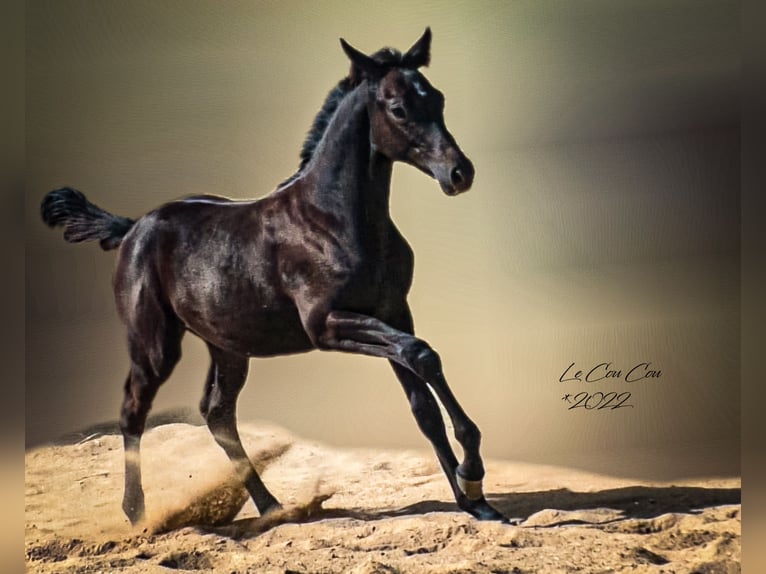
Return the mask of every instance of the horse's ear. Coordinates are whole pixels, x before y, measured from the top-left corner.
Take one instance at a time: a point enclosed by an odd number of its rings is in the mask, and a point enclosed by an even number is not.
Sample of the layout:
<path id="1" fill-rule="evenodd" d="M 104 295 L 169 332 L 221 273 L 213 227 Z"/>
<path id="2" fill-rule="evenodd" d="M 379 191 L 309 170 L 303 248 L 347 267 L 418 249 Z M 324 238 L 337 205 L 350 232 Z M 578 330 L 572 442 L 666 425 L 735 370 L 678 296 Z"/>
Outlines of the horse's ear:
<path id="1" fill-rule="evenodd" d="M 420 39 L 409 49 L 403 57 L 403 66 L 409 68 L 416 69 L 422 66 L 428 66 L 430 61 L 430 54 L 431 32 L 430 27 L 427 27 Z"/>
<path id="2" fill-rule="evenodd" d="M 352 76 L 356 76 L 355 71 L 360 72 L 361 76 L 373 80 L 379 80 L 384 74 L 385 68 L 368 56 L 360 52 L 347 43 L 342 37 L 340 42 L 344 51 L 352 63 Z"/>

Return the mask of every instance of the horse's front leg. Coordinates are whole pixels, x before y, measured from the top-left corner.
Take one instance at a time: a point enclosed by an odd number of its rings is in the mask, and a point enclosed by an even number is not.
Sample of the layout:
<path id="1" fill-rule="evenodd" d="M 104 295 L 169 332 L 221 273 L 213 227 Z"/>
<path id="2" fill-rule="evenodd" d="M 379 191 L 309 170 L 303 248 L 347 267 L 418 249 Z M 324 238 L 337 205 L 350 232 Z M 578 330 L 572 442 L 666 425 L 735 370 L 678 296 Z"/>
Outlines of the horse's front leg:
<path id="1" fill-rule="evenodd" d="M 456 497 L 459 507 L 482 520 L 508 520 L 503 515 L 487 503 L 483 492 L 482 483 L 485 472 L 480 452 L 480 432 L 477 426 L 467 415 L 451 391 L 444 376 L 439 356 L 427 343 L 411 334 L 396 329 L 373 317 L 352 313 L 335 311 L 327 314 L 324 332 L 316 338 L 320 348 L 331 349 L 386 358 L 407 369 L 396 373 L 403 382 L 412 385 L 408 371 L 430 385 L 444 406 L 453 423 L 455 437 L 464 450 L 464 461 L 452 469 L 455 478 L 450 477 L 450 482 L 457 487 Z M 433 409 L 429 409 L 428 417 L 436 414 Z"/>

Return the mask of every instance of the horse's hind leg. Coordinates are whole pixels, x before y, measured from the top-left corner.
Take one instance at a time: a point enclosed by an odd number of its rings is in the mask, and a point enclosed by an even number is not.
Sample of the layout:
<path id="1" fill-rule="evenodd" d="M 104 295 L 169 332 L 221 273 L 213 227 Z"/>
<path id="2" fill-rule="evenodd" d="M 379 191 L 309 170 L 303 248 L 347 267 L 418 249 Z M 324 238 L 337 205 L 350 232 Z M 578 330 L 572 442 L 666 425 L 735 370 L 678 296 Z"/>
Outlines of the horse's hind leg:
<path id="1" fill-rule="evenodd" d="M 281 507 L 277 500 L 267 489 L 248 457 L 242 445 L 236 424 L 236 407 L 237 399 L 247 377 L 248 358 L 228 352 L 209 345 L 212 362 L 200 408 L 210 430 L 216 441 L 224 450 L 234 465 L 237 472 L 244 483 L 258 510 L 262 516 Z"/>
<path id="2" fill-rule="evenodd" d="M 125 384 L 125 395 L 122 407 L 120 423 L 124 444 L 125 480 L 122 508 L 133 525 L 143 519 L 145 510 L 144 497 L 141 480 L 140 457 L 140 442 L 144 429 L 146 419 L 153 399 L 159 386 L 158 382 L 153 381 L 138 369 L 132 367 Z"/>
<path id="3" fill-rule="evenodd" d="M 131 370 L 126 380 L 120 422 L 124 443 L 125 473 L 125 484 L 122 508 L 133 525 L 143 519 L 145 511 L 144 496 L 141 479 L 140 456 L 140 443 L 145 427 L 146 420 L 153 401 L 161 384 L 166 381 L 180 358 L 180 341 L 183 332 L 176 320 L 166 320 L 156 323 L 166 328 L 161 331 L 160 344 L 152 337 L 139 337 L 134 334 L 130 337 Z"/>

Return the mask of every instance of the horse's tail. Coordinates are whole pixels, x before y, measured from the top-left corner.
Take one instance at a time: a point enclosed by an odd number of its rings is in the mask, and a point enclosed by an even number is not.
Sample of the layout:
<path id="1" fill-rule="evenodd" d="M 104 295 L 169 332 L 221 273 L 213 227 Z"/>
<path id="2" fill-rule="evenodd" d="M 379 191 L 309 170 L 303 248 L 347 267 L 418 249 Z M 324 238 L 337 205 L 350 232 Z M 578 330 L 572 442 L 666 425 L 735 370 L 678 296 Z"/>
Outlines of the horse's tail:
<path id="1" fill-rule="evenodd" d="M 98 207 L 86 199 L 83 193 L 71 188 L 66 187 L 49 192 L 44 198 L 41 205 L 41 215 L 43 220 L 49 227 L 64 226 L 64 240 L 74 243 L 86 241 L 99 240 L 102 249 L 109 250 L 117 248 L 125 236 L 135 223 L 132 219 L 114 215 Z"/>

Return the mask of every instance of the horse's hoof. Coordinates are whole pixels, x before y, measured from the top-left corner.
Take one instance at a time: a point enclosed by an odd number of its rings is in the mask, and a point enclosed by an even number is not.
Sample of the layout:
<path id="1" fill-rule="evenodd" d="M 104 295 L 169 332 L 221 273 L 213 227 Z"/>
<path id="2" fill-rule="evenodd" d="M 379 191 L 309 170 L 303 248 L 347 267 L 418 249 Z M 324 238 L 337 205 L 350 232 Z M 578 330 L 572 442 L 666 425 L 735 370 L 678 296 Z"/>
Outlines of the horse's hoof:
<path id="1" fill-rule="evenodd" d="M 123 508 L 125 513 L 132 526 L 136 526 L 144 520 L 145 514 L 143 508 L 138 511 L 131 509 L 127 509 Z"/>
<path id="2" fill-rule="evenodd" d="M 135 501 L 124 500 L 122 506 L 123 511 L 132 525 L 134 526 L 143 521 L 145 517 L 145 508 L 143 498 L 142 496 L 139 500 Z"/>
<path id="3" fill-rule="evenodd" d="M 467 500 L 463 501 L 460 505 L 461 508 L 479 520 L 484 521 L 497 521 L 508 524 L 519 524 L 517 519 L 510 519 L 493 507 L 487 503 L 486 499 L 482 498 L 474 501 Z"/>
<path id="4" fill-rule="evenodd" d="M 260 513 L 261 518 L 279 511 L 283 510 L 283 506 L 278 502 L 275 502 L 271 504 Z"/>

